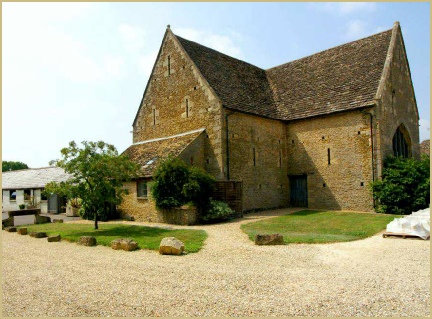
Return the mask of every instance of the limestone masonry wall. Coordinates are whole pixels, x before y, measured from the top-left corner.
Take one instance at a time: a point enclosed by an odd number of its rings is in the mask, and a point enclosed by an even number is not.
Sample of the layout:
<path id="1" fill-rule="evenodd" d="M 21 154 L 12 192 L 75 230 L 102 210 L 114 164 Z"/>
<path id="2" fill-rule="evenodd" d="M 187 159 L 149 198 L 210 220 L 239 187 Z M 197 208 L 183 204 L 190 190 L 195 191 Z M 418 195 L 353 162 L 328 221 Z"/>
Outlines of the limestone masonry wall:
<path id="1" fill-rule="evenodd" d="M 223 175 L 222 167 L 221 138 L 221 109 L 220 102 L 189 58 L 185 54 L 177 40 L 168 32 L 162 46 L 160 54 L 149 82 L 145 96 L 133 127 L 133 142 L 174 135 L 202 128 L 206 128 L 206 138 L 204 144 L 205 170 L 220 179 Z"/>
<path id="2" fill-rule="evenodd" d="M 287 124 L 288 175 L 307 175 L 308 204 L 309 208 L 373 211 L 372 198 L 368 186 L 372 179 L 371 143 L 370 134 L 369 116 L 358 111 L 354 111 L 328 116 L 298 121 Z"/>
<path id="3" fill-rule="evenodd" d="M 287 169 L 287 156 L 285 140 L 285 124 L 280 121 L 268 119 L 256 116 L 239 113 L 234 113 L 228 117 L 229 151 L 230 180 L 243 181 L 243 209 L 248 210 L 260 208 L 286 207 L 289 203 Z M 226 138 L 226 122 L 224 122 L 224 134 Z M 224 141 L 224 152 L 226 152 L 226 139 Z"/>
<path id="4" fill-rule="evenodd" d="M 414 157 L 418 158 L 420 153 L 419 144 L 419 137 L 418 114 L 414 92 L 412 86 L 402 38 L 400 31 L 397 35 L 394 49 L 387 80 L 383 89 L 381 98 L 378 102 L 379 106 L 376 111 L 377 143 L 378 154 L 377 157 L 378 175 L 381 176 L 382 163 L 387 156 L 393 155 L 392 142 L 393 137 L 398 127 L 403 124 L 408 132 L 411 143 L 411 152 Z"/>

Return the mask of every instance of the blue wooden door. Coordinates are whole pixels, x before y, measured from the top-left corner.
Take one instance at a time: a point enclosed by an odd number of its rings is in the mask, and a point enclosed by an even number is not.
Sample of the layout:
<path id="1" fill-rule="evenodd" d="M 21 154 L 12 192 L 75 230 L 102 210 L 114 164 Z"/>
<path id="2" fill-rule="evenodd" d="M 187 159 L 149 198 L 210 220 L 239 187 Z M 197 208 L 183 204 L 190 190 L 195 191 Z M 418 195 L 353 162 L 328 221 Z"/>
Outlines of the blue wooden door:
<path id="1" fill-rule="evenodd" d="M 289 176 L 290 186 L 290 200 L 291 206 L 296 207 L 308 207 L 308 203 L 307 180 L 307 175 L 292 175 L 294 176 Z"/>

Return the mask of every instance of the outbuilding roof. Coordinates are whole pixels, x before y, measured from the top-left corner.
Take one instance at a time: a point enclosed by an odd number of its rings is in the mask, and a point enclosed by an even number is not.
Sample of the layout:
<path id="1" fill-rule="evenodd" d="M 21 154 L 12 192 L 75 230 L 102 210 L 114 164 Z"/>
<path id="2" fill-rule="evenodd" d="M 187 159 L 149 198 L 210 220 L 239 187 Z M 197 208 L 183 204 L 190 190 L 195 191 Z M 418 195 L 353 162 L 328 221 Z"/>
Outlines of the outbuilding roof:
<path id="1" fill-rule="evenodd" d="M 160 160 L 170 156 L 176 157 L 181 154 L 183 150 L 199 136 L 205 130 L 202 129 L 172 136 L 148 140 L 136 143 L 127 148 L 122 154 L 128 155 L 130 160 L 131 160 L 141 166 L 142 177 L 151 177 Z"/>
<path id="2" fill-rule="evenodd" d="M 3 172 L 2 173 L 2 189 L 33 189 L 44 188 L 47 183 L 52 182 L 64 182 L 71 178 L 70 174 L 65 173 L 64 169 L 57 167 L 45 167 L 43 168 L 27 169 Z"/>

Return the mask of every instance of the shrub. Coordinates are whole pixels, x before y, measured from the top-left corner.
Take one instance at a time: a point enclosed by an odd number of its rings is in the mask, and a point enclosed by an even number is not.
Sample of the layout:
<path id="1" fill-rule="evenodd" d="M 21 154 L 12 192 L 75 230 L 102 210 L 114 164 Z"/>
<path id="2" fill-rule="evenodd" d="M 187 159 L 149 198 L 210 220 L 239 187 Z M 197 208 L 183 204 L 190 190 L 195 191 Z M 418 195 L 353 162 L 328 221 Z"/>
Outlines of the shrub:
<path id="1" fill-rule="evenodd" d="M 377 212 L 391 214 L 409 214 L 415 211 L 428 207 L 430 203 L 430 161 L 429 156 L 422 156 L 420 161 L 410 158 L 411 159 L 389 157 L 385 160 L 383 169 L 382 180 L 376 181 L 371 184 Z"/>
<path id="2" fill-rule="evenodd" d="M 200 212 L 202 212 L 208 208 L 210 204 L 210 199 L 212 195 L 214 189 L 215 179 L 210 175 L 203 170 L 194 166 L 189 169 L 189 175 L 187 183 L 183 185 L 182 191 L 187 200 L 190 201 L 197 206 Z"/>
<path id="3" fill-rule="evenodd" d="M 213 222 L 220 221 L 229 220 L 231 219 L 234 212 L 228 205 L 227 203 L 219 201 L 211 200 L 210 199 L 209 207 L 204 213 L 200 215 L 200 220 L 206 222 Z"/>
<path id="4" fill-rule="evenodd" d="M 19 207 L 20 210 L 23 210 L 25 208 L 25 204 L 20 204 Z"/>

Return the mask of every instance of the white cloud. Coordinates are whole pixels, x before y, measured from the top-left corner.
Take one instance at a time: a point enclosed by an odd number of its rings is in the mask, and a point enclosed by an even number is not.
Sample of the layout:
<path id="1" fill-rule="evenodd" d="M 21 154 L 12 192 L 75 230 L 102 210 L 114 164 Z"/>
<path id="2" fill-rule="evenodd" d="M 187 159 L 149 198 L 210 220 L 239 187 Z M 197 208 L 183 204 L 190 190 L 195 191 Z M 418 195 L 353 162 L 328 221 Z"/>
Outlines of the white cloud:
<path id="1" fill-rule="evenodd" d="M 430 120 L 422 118 L 419 121 L 420 140 L 420 142 L 424 140 L 430 139 Z"/>
<path id="2" fill-rule="evenodd" d="M 376 3 L 366 2 L 342 2 L 334 3 L 310 3 L 309 6 L 313 9 L 330 13 L 333 13 L 341 16 L 353 14 L 365 13 L 369 13 L 375 11 L 377 7 Z"/>
<path id="3" fill-rule="evenodd" d="M 345 37 L 349 40 L 352 40 L 361 38 L 369 34 L 368 31 L 367 24 L 365 21 L 359 20 L 351 20 L 348 25 L 345 33 Z"/>
<path id="4" fill-rule="evenodd" d="M 147 54 L 145 54 L 140 56 L 138 61 L 140 68 L 141 72 L 144 74 L 144 78 L 148 78 L 150 76 L 152 69 L 157 57 L 158 51 L 159 50 L 154 50 Z"/>
<path id="5" fill-rule="evenodd" d="M 222 53 L 241 59 L 243 56 L 241 49 L 237 42 L 242 39 L 242 35 L 236 32 L 226 35 L 222 35 L 202 30 L 198 30 L 190 28 L 179 28 L 174 30 L 175 34 L 176 34 L 187 39 L 201 44 L 209 47 Z"/>
<path id="6" fill-rule="evenodd" d="M 146 32 L 142 29 L 138 27 L 131 26 L 126 24 L 123 24 L 119 26 L 119 32 L 121 36 L 124 43 L 126 49 L 132 52 L 134 52 L 138 51 L 143 48 Z"/>
<path id="7" fill-rule="evenodd" d="M 338 10 L 339 13 L 343 15 L 361 12 L 372 12 L 376 10 L 376 4 L 371 2 L 341 2 L 337 4 Z"/>

